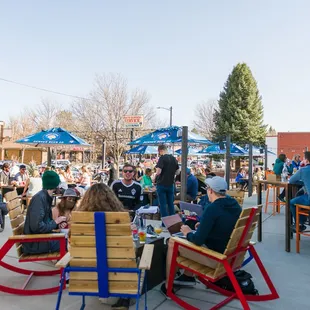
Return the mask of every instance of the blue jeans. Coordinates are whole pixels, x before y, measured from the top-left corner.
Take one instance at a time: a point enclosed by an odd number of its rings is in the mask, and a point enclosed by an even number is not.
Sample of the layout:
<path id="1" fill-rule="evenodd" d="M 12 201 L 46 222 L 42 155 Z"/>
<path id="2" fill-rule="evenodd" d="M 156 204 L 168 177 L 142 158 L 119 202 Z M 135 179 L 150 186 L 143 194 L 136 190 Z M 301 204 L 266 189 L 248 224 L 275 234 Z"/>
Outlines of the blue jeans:
<path id="1" fill-rule="evenodd" d="M 174 205 L 174 187 L 173 185 L 169 186 L 157 185 L 157 192 L 160 208 L 160 212 L 162 217 L 175 214 Z"/>
<path id="2" fill-rule="evenodd" d="M 294 205 L 299 204 L 309 206 L 310 206 L 310 203 L 308 194 L 304 194 L 300 196 L 298 196 L 290 200 L 290 209 L 294 219 L 296 225 L 296 206 Z M 302 215 L 300 215 L 300 225 L 303 225 L 305 222 L 307 218 L 306 216 Z"/>

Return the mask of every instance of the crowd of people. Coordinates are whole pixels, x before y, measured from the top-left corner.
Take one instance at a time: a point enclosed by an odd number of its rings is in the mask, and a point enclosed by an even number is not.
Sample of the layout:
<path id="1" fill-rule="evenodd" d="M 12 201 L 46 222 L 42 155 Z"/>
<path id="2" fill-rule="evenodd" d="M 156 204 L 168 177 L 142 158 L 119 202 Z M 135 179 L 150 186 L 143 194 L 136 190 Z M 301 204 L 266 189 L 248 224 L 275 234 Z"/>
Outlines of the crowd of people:
<path id="1" fill-rule="evenodd" d="M 26 172 L 21 165 L 14 178 L 15 182 L 25 182 L 24 194 L 32 196 L 26 215 L 24 234 L 38 234 L 55 232 L 70 228 L 71 211 L 76 210 L 93 212 L 97 211 L 128 212 L 134 212 L 145 203 L 145 192 L 156 191 L 160 212 L 162 217 L 175 214 L 176 185 L 180 180 L 180 166 L 175 157 L 168 153 L 166 145 L 159 145 L 158 150 L 160 156 L 155 168 L 144 168 L 142 162 L 137 165 L 127 164 L 123 166 L 122 179 L 116 179 L 116 172 L 112 160 L 106 170 L 110 176 L 108 185 L 101 183 L 91 184 L 91 176 L 86 167 L 81 167 L 81 174 L 79 178 L 74 178 L 68 166 L 65 170 L 59 169 L 53 170 L 45 169 L 41 177 L 39 172 L 34 174 L 30 178 L 25 176 Z M 192 202 L 196 200 L 199 191 L 204 194 L 203 215 L 193 228 L 185 224 L 181 227 L 181 231 L 187 240 L 199 246 L 205 246 L 220 253 L 224 252 L 232 232 L 242 209 L 236 200 L 226 195 L 228 187 L 224 178 L 214 175 L 209 169 L 195 168 L 186 168 L 187 186 L 187 200 Z M 289 183 L 300 184 L 301 190 L 298 195 L 290 202 L 292 214 L 296 220 L 295 203 L 310 205 L 310 152 L 305 152 L 305 158 L 302 162 L 299 156 L 295 156 L 291 163 L 282 153 L 275 162 L 273 170 L 275 174 L 281 176 L 285 173 L 290 176 Z M 60 246 L 58 241 L 25 243 L 22 251 L 27 254 L 34 254 L 54 252 L 59 251 Z M 181 255 L 214 269 L 214 261 L 207 259 L 196 253 L 184 250 Z M 192 274 L 187 271 L 175 278 L 175 284 L 188 286 L 195 285 L 196 281 Z M 173 240 L 168 242 L 166 269 L 167 279 L 170 271 L 173 246 Z M 10 166 L 4 165 L 0 177 L 1 185 L 10 182 Z M 60 187 L 64 190 L 56 206 L 52 206 L 53 196 Z M 77 189 L 67 186 L 73 182 L 78 182 L 85 191 L 82 196 Z M 259 169 L 255 169 L 253 179 L 259 180 L 263 178 L 263 172 Z M 238 172 L 240 182 L 245 179 L 246 171 L 242 167 Z M 129 306 L 129 299 L 120 299 L 114 308 L 120 305 Z M 166 282 L 161 285 L 161 292 L 167 295 L 167 286 Z M 300 221 L 302 230 L 306 219 L 301 217 Z"/>

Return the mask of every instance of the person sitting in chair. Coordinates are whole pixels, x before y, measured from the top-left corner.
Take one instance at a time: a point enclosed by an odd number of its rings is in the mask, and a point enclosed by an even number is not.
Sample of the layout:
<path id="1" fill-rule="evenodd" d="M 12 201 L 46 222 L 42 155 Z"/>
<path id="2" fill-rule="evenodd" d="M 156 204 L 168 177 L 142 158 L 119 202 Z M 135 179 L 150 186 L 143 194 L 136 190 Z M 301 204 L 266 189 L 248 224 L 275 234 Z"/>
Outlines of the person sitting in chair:
<path id="1" fill-rule="evenodd" d="M 66 220 L 66 216 L 60 216 L 53 220 L 52 213 L 52 208 L 53 194 L 60 182 L 58 174 L 53 171 L 45 171 L 42 177 L 43 189 L 33 196 L 27 210 L 24 228 L 24 235 L 37 234 L 43 234 L 52 233 L 58 226 L 58 225 Z M 42 242 L 31 242 L 23 243 L 23 253 L 28 254 L 36 254 L 56 252 L 60 252 L 60 245 L 59 241 L 53 240 L 52 241 Z"/>
<path id="2" fill-rule="evenodd" d="M 216 176 L 212 178 L 206 179 L 207 194 L 211 203 L 205 207 L 200 223 L 196 223 L 196 230 L 194 231 L 184 224 L 181 228 L 181 231 L 188 241 L 192 242 L 198 246 L 204 246 L 220 253 L 224 253 L 232 232 L 239 217 L 242 209 L 236 200 L 226 195 L 227 184 L 224 178 Z M 212 268 L 216 268 L 217 262 L 207 257 L 184 248 L 179 248 L 180 255 L 196 262 Z M 196 284 L 195 279 L 192 274 L 187 271 L 183 274 L 174 280 L 174 284 L 186 286 L 192 286 Z M 174 244 L 174 241 L 170 239 L 168 243 L 168 247 L 166 267 L 166 281 L 168 281 Z M 167 282 L 161 286 L 161 292 L 167 297 Z"/>

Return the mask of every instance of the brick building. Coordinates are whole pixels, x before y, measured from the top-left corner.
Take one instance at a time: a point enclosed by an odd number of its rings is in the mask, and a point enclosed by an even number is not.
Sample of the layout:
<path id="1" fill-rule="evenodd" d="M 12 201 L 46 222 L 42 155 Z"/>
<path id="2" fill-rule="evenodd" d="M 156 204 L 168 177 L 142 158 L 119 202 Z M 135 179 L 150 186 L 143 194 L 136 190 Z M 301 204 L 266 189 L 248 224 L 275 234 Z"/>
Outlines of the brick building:
<path id="1" fill-rule="evenodd" d="M 277 146 L 278 144 L 277 150 L 278 156 L 281 152 L 282 153 L 286 154 L 288 158 L 292 159 L 295 153 L 296 154 L 300 154 L 303 158 L 303 154 L 306 149 L 310 149 L 310 132 L 280 132 L 278 133 L 278 137 Z"/>

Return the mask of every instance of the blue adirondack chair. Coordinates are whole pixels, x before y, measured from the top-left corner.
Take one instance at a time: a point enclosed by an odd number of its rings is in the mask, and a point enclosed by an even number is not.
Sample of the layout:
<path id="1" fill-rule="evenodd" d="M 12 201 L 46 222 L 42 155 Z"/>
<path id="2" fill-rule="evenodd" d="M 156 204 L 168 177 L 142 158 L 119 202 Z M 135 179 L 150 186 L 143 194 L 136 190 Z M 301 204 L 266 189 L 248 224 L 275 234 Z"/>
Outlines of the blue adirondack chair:
<path id="1" fill-rule="evenodd" d="M 56 310 L 59 310 L 63 290 L 65 287 L 65 272 L 70 273 L 70 280 L 69 295 L 75 295 L 82 296 L 82 304 L 80 309 L 85 309 L 85 296 L 97 296 L 101 298 L 115 297 L 132 298 L 136 298 L 136 309 L 138 309 L 143 286 L 145 294 L 145 309 L 147 309 L 147 302 L 146 271 L 150 269 L 154 247 L 154 245 L 145 245 L 139 265 L 137 266 L 135 250 L 132 239 L 129 214 L 126 212 L 73 212 L 71 226 L 70 249 L 66 256 L 55 265 L 63 269 L 56 307 Z"/>

